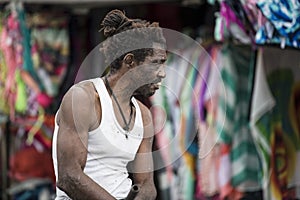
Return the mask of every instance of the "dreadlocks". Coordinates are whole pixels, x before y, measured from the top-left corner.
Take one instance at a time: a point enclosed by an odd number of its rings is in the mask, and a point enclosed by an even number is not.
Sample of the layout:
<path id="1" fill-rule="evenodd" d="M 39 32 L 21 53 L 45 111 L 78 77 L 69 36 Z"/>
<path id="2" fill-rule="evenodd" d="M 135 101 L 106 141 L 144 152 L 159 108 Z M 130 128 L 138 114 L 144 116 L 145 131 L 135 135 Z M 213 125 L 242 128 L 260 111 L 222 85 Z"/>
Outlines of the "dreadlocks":
<path id="1" fill-rule="evenodd" d="M 107 39 L 100 50 L 104 53 L 106 59 L 106 63 L 110 65 L 111 69 L 111 73 L 113 73 L 120 68 L 122 60 L 127 53 L 132 53 L 134 56 L 136 61 L 139 63 L 144 61 L 146 56 L 154 54 L 152 48 L 154 43 L 158 43 L 164 45 L 166 42 L 162 32 L 162 30 L 157 22 L 150 23 L 144 20 L 138 19 L 131 19 L 126 17 L 125 13 L 119 10 L 112 10 L 106 15 L 101 24 L 102 27 L 100 31 L 103 31 L 104 35 Z"/>

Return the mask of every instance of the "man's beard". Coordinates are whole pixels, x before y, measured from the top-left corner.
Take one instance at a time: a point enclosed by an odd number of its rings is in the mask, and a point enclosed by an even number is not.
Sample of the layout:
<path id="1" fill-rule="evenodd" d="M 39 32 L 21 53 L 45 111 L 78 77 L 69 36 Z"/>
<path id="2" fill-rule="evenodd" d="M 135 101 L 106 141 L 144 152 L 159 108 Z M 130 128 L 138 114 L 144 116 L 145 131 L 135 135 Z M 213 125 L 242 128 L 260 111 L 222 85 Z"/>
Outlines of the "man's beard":
<path id="1" fill-rule="evenodd" d="M 140 96 L 149 97 L 153 95 L 154 95 L 156 90 L 151 87 L 151 84 L 147 84 L 147 85 L 142 86 L 135 91 L 134 94 L 135 95 Z"/>

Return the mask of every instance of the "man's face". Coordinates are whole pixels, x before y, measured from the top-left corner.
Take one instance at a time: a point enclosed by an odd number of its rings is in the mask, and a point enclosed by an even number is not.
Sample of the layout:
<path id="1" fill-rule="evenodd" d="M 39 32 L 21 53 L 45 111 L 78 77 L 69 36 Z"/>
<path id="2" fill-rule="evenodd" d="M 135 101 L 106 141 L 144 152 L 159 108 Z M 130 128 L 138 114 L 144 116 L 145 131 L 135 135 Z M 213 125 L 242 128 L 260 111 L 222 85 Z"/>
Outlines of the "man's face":
<path id="1" fill-rule="evenodd" d="M 137 67 L 139 67 L 143 68 L 142 71 L 143 71 L 140 78 L 145 79 L 146 82 L 149 82 L 136 90 L 135 95 L 141 95 L 147 97 L 148 97 L 152 96 L 159 87 L 161 85 L 162 79 L 166 77 L 165 70 L 165 62 L 167 58 L 166 51 L 164 50 L 158 49 L 154 49 L 153 51 L 153 55 L 148 56 L 144 59 L 146 60 Z"/>

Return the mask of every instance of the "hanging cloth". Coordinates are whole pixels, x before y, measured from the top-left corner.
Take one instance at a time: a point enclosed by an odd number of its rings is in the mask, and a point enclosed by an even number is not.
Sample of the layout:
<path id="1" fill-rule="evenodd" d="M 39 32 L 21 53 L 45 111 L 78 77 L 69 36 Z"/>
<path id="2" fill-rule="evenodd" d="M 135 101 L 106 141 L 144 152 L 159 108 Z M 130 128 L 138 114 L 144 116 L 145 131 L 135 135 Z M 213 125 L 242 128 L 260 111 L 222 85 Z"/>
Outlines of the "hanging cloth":
<path id="1" fill-rule="evenodd" d="M 259 190 L 261 189 L 262 171 L 260 160 L 250 131 L 249 120 L 249 108 L 251 100 L 251 93 L 253 85 L 253 81 L 252 79 L 254 72 L 255 55 L 250 47 L 237 46 L 229 44 L 223 47 L 222 52 L 222 57 L 223 65 L 221 71 L 222 83 L 225 87 L 220 87 L 217 116 L 217 123 L 216 127 L 219 135 L 221 152 L 220 165 L 220 177 L 221 197 L 225 198 L 232 195 L 245 192 Z"/>
<path id="2" fill-rule="evenodd" d="M 254 128 L 254 133 L 256 141 L 262 160 L 264 168 L 263 174 L 265 183 L 264 192 L 265 198 L 277 200 L 282 199 L 296 199 L 300 197 L 296 195 L 295 187 L 299 187 L 300 179 L 299 171 L 300 163 L 300 120 L 299 116 L 300 110 L 300 76 L 299 59 L 300 53 L 296 50 L 283 50 L 278 48 L 266 47 L 260 53 L 260 68 L 265 71 L 268 87 L 261 85 L 262 88 L 257 88 L 256 94 L 260 90 L 264 90 L 264 104 L 257 104 L 251 109 L 255 111 L 252 116 Z M 270 93 L 266 93 L 269 89 Z M 261 106 L 260 110 L 257 106 Z"/>
<path id="3" fill-rule="evenodd" d="M 35 70 L 33 67 L 33 64 L 31 54 L 30 36 L 30 32 L 26 24 L 25 12 L 24 11 L 22 8 L 20 8 L 16 11 L 18 11 L 18 19 L 20 24 L 20 28 L 23 38 L 22 42 L 23 48 L 23 58 L 24 60 L 23 65 L 23 69 L 27 71 L 37 83 L 41 90 L 43 90 L 43 87 L 39 80 Z"/>
<path id="4" fill-rule="evenodd" d="M 9 106 L 10 112 L 10 116 L 11 120 L 15 120 L 15 109 L 17 86 L 16 87 L 15 76 L 16 70 L 22 68 L 23 61 L 22 56 L 22 39 L 19 28 L 19 23 L 17 19 L 17 14 L 13 11 L 8 17 L 5 23 L 5 26 L 2 31 L 1 36 L 0 49 L 2 50 L 5 60 L 6 64 L 8 68 L 5 86 L 4 94 L 4 98 L 6 98 Z"/>
<path id="5" fill-rule="evenodd" d="M 5 88 L 6 80 L 8 72 L 8 68 L 6 63 L 5 60 L 4 53 L 3 55 L 2 48 L 3 46 L 0 44 L 0 81 L 0 95 L 1 97 L 5 97 Z M 8 115 L 9 113 L 9 108 L 8 103 L 6 98 L 3 98 L 0 102 L 0 113 L 2 113 Z M 2 39 L 2 34 L 3 28 L 5 28 L 3 23 L 0 23 L 0 35 Z M 1 11 L 0 16 L 0 22 L 3 22 L 4 20 L 4 15 Z M 3 41 L 5 40 L 1 40 L 1 42 Z"/>
<path id="6" fill-rule="evenodd" d="M 271 0 L 267 1 L 263 0 L 259 0 L 257 5 L 263 14 L 269 21 L 272 25 L 273 29 L 263 25 L 257 33 L 256 38 L 256 43 L 260 44 L 270 43 L 268 42 L 280 44 L 283 49 L 285 45 L 293 47 L 300 48 L 300 2 L 297 0 Z"/>

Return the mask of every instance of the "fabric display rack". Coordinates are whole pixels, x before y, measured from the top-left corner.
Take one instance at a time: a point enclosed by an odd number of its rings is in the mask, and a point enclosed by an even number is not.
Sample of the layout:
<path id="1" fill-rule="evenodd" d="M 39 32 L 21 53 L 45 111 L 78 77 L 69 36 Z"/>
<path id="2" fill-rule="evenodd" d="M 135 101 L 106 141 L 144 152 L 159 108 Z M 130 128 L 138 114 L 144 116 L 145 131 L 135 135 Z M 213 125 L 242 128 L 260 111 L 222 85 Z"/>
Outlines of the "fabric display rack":
<path id="1" fill-rule="evenodd" d="M 0 24 L 1 36 L 0 53 L 1 85 L 0 94 L 3 98 L 0 106 L 1 116 L 5 116 L 5 120 L 1 121 L 5 128 L 1 133 L 2 146 L 2 187 L 1 189 L 2 199 L 8 199 L 8 196 L 13 196 L 17 199 L 29 199 L 33 197 L 38 198 L 38 194 L 51 196 L 48 192 L 53 188 L 54 177 L 52 167 L 51 150 L 54 114 L 53 115 L 59 93 L 60 87 L 64 79 L 67 69 L 69 61 L 69 45 L 68 24 L 67 17 L 46 13 L 25 13 L 22 2 L 14 1 L 3 6 L 3 11 L 0 16 L 1 26 Z"/>
<path id="2" fill-rule="evenodd" d="M 154 119 L 159 132 L 156 134 L 158 149 L 168 146 L 169 148 L 163 150 L 162 156 L 165 163 L 176 160 L 172 165 L 167 166 L 165 171 L 159 176 L 164 184 L 163 189 L 169 194 L 168 199 L 278 199 L 299 199 L 300 172 L 299 174 L 300 160 L 299 100 L 300 74 L 299 45 L 300 37 L 299 33 L 300 5 L 297 1 L 234 1 L 225 0 L 218 2 L 209 1 L 219 5 L 219 11 L 215 13 L 216 19 L 214 30 L 214 41 L 207 39 L 200 39 L 203 48 L 196 47 L 183 49 L 180 56 L 172 54 L 168 60 L 165 85 L 153 98 L 154 105 L 164 105 L 166 117 L 162 119 L 161 109 L 154 109 Z"/>
<path id="3" fill-rule="evenodd" d="M 166 66 L 166 77 L 160 89 L 149 100 L 148 105 L 153 115 L 155 134 L 154 150 L 160 152 L 154 156 L 155 180 L 158 193 L 157 199 L 166 200 L 201 200 L 212 199 L 217 200 L 262 199 L 267 200 L 300 199 L 300 27 L 300 3 L 296 0 L 203 0 L 155 1 L 148 5 L 149 1 L 142 1 L 134 7 L 130 6 L 136 1 L 94 1 L 84 2 L 65 0 L 68 9 L 73 2 L 73 9 L 85 2 L 86 7 L 102 6 L 100 11 L 96 9 L 91 15 L 71 17 L 69 10 L 60 12 L 45 12 L 38 9 L 25 10 L 30 5 L 38 2 L 39 6 L 46 2 L 35 0 L 22 0 L 0 5 L 0 50 L 0 131 L 1 153 L 1 199 L 54 199 L 55 190 L 51 151 L 54 116 L 63 95 L 75 80 L 81 62 L 99 39 L 98 31 L 94 36 L 88 35 L 95 30 L 80 31 L 91 28 L 87 24 L 96 22 L 100 24 L 101 16 L 118 2 L 122 2 L 124 10 L 128 9 L 132 16 L 142 10 L 148 10 L 148 14 L 140 17 L 161 22 L 162 27 L 171 28 L 176 27 L 196 41 L 200 45 L 177 44 L 180 55 L 169 51 Z M 198 25 L 187 28 L 182 18 L 189 22 L 202 21 Z M 191 10 L 203 11 L 202 18 L 192 17 Z M 165 19 L 177 19 L 179 22 L 169 21 Z M 165 13 L 170 16 L 160 15 L 156 13 Z M 163 168 L 157 165 L 163 162 Z M 53 1 L 58 4 L 63 2 Z"/>

